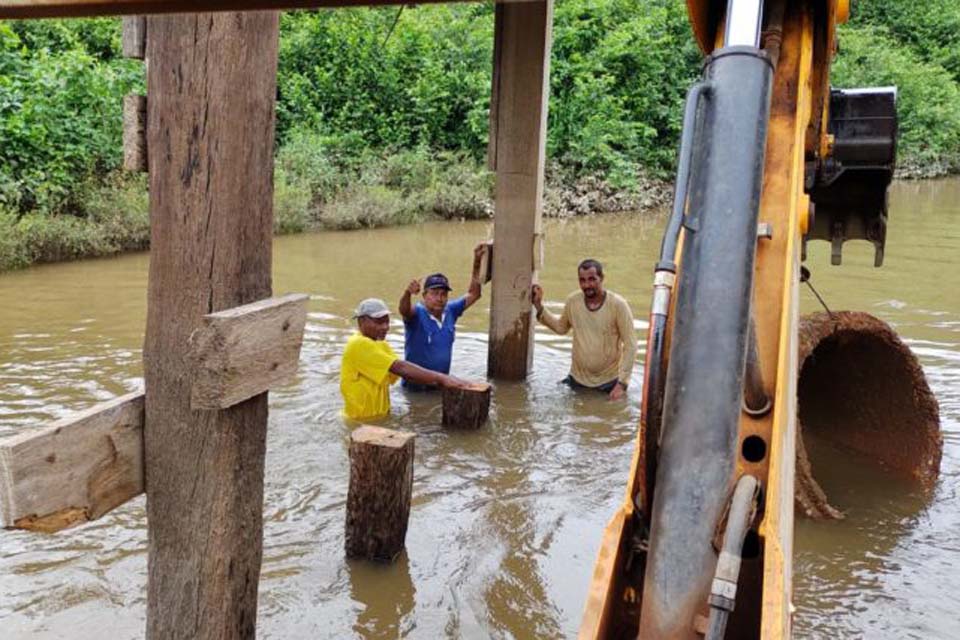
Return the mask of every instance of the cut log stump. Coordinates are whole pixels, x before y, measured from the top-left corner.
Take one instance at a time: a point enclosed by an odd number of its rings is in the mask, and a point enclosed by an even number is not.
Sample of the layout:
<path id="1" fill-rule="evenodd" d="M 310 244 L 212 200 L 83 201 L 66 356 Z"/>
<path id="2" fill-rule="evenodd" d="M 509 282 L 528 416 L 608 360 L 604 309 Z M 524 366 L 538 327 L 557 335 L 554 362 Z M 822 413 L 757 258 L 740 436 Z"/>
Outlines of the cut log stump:
<path id="1" fill-rule="evenodd" d="M 491 384 L 478 382 L 465 389 L 452 389 L 444 388 L 442 394 L 442 425 L 447 428 L 478 429 L 487 421 L 491 395 Z"/>
<path id="2" fill-rule="evenodd" d="M 414 448 L 415 434 L 371 426 L 362 426 L 352 433 L 349 451 L 350 459 L 350 481 L 347 500 L 345 541 L 346 553 L 348 557 L 392 562 L 404 548 L 412 494 Z"/>

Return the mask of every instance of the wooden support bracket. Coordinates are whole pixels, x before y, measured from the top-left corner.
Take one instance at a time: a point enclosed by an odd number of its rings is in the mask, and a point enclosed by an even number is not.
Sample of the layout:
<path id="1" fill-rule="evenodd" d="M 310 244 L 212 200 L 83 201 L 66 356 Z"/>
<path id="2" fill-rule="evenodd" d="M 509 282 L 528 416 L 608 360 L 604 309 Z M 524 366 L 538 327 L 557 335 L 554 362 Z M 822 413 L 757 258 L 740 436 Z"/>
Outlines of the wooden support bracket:
<path id="1" fill-rule="evenodd" d="M 123 98 L 123 169 L 132 172 L 148 172 L 147 139 L 146 135 L 147 121 L 147 97 L 142 95 L 130 94 Z"/>
<path id="2" fill-rule="evenodd" d="M 225 409 L 253 397 L 289 380 L 297 371 L 306 318 L 306 307 L 309 296 L 302 294 L 291 294 L 264 300 L 204 316 L 203 325 L 190 336 L 190 359 L 194 367 L 194 375 L 191 397 L 191 409 Z"/>
<path id="3" fill-rule="evenodd" d="M 0 441 L 0 526 L 51 533 L 99 517 L 144 491 L 143 450 L 144 394 L 140 392 L 126 395 L 55 423 L 47 427 Z"/>

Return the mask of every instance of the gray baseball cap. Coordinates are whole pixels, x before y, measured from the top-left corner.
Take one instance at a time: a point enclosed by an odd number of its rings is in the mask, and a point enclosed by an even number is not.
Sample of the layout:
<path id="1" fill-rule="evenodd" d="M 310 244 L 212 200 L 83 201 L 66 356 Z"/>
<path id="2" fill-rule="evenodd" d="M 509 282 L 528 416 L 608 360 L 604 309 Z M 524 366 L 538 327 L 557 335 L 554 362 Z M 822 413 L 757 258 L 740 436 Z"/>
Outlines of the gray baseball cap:
<path id="1" fill-rule="evenodd" d="M 389 315 L 390 311 L 386 304 L 381 299 L 369 298 L 360 302 L 355 311 L 352 317 L 355 319 L 365 316 L 377 319 Z"/>

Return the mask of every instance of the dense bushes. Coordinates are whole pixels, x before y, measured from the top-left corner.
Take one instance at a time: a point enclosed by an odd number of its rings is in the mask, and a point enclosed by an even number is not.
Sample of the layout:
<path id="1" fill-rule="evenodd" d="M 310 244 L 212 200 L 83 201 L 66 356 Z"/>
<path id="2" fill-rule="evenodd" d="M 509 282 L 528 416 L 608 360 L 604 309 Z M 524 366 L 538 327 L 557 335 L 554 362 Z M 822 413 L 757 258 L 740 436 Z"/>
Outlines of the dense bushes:
<path id="1" fill-rule="evenodd" d="M 136 66 L 121 60 L 97 57 L 111 50 L 103 31 L 117 32 L 113 21 L 98 20 L 78 23 L 77 27 L 59 22 L 14 23 L 14 28 L 0 22 L 0 193 L 0 206 L 21 213 L 29 212 L 85 214 L 79 186 L 98 179 L 116 169 L 121 159 L 120 110 L 122 96 L 140 82 Z"/>
<path id="2" fill-rule="evenodd" d="M 492 4 L 452 4 L 287 13 L 282 16 L 278 84 L 276 196 L 278 233 L 317 227 L 345 228 L 418 221 L 433 216 L 459 218 L 489 215 L 490 176 L 483 166 L 487 140 L 493 30 Z M 142 64 L 119 59 L 119 20 L 0 22 L 0 266 L 141 246 L 147 241 L 143 181 L 116 178 L 121 156 L 121 95 L 143 88 Z M 642 193 L 652 178 L 669 178 L 673 169 L 683 95 L 697 73 L 699 57 L 690 34 L 683 0 L 555 0 L 548 149 L 554 180 L 587 185 L 577 201 L 614 200 L 611 188 Z M 960 4 L 955 1 L 854 0 L 852 24 L 843 27 L 833 82 L 839 86 L 896 84 L 900 90 L 900 164 L 911 174 L 938 174 L 960 168 Z"/>

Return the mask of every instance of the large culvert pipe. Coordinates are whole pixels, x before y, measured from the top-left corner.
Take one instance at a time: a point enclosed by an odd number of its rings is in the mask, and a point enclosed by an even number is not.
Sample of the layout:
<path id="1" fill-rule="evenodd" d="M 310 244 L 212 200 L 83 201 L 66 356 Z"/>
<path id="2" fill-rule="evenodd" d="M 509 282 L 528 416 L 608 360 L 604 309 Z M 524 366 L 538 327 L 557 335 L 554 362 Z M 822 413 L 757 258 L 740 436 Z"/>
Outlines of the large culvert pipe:
<path id="1" fill-rule="evenodd" d="M 799 354 L 797 453 L 795 496 L 798 509 L 807 516 L 815 518 L 842 518 L 842 513 L 832 505 L 813 475 L 804 439 L 812 434 L 844 449 L 867 456 L 892 473 L 911 478 L 925 485 L 932 485 L 937 478 L 942 451 L 938 404 L 928 385 L 919 362 L 890 326 L 869 314 L 858 312 L 813 313 L 800 319 Z"/>

